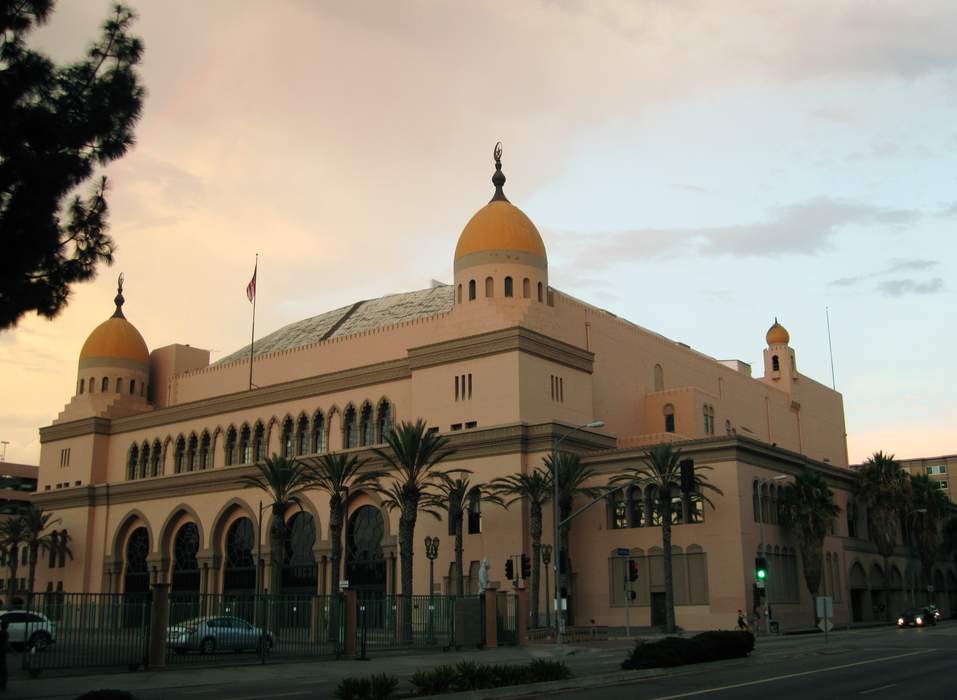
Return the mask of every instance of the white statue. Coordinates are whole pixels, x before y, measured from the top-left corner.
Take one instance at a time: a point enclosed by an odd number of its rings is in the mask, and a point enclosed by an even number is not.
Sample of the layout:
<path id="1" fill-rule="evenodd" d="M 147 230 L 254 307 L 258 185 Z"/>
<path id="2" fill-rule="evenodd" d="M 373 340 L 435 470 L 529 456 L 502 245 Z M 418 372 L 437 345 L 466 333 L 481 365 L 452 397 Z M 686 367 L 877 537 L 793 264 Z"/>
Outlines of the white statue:
<path id="1" fill-rule="evenodd" d="M 483 592 L 487 589 L 489 581 L 489 575 L 490 563 L 487 557 L 483 559 L 478 578 L 478 585 L 479 593 Z"/>

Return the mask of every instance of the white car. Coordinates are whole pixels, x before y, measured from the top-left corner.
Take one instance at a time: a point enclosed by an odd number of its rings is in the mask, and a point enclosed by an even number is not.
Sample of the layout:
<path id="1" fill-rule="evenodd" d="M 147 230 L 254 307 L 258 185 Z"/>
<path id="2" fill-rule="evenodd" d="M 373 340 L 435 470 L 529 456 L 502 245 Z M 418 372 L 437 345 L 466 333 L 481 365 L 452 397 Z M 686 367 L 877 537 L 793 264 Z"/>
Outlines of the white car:
<path id="1" fill-rule="evenodd" d="M 0 613 L 0 623 L 6 622 L 10 645 L 15 649 L 31 648 L 39 652 L 56 641 L 55 625 L 44 615 L 36 611 L 24 610 L 7 610 Z"/>

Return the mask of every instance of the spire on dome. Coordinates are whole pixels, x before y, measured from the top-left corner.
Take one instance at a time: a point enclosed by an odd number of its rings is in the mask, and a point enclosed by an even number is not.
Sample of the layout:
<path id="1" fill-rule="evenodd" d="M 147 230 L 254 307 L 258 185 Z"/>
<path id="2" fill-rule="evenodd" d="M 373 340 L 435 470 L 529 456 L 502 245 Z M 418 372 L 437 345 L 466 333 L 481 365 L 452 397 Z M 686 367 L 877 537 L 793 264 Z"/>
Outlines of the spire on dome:
<path id="1" fill-rule="evenodd" d="M 506 179 L 501 169 L 502 146 L 501 142 L 497 142 L 494 148 L 493 153 L 496 169 L 491 181 L 495 187 L 495 193 L 490 201 L 502 201 L 507 202 L 509 201 L 504 194 L 503 189 Z"/>
<path id="2" fill-rule="evenodd" d="M 122 309 L 125 299 L 122 294 L 123 288 L 124 277 L 123 273 L 120 273 L 118 280 L 117 294 L 114 299 L 116 306 L 116 308 L 112 317 L 119 318 L 125 318 Z"/>

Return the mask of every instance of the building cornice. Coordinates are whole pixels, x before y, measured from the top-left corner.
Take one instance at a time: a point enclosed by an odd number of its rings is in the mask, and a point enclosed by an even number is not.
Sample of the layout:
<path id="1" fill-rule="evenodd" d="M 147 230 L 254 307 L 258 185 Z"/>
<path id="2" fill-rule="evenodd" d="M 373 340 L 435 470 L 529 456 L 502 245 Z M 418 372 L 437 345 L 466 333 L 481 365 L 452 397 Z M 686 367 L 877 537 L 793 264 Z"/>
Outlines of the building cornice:
<path id="1" fill-rule="evenodd" d="M 518 351 L 537 356 L 588 373 L 593 371 L 594 354 L 581 348 L 519 326 L 408 349 L 409 364 L 412 370 L 507 352 Z"/>

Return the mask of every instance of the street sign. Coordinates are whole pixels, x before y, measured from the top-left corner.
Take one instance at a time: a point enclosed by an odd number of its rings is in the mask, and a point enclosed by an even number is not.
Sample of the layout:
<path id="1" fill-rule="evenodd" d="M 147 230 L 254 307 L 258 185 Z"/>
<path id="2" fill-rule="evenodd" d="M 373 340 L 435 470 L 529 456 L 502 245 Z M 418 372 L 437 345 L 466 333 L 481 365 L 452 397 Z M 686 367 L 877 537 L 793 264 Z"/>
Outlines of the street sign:
<path id="1" fill-rule="evenodd" d="M 340 590 L 347 590 L 349 587 L 349 581 L 347 580 L 340 580 L 339 584 Z"/>
<path id="2" fill-rule="evenodd" d="M 764 580 L 759 580 L 755 582 L 755 584 L 756 588 L 761 589 L 765 589 L 766 585 Z"/>
<path id="3" fill-rule="evenodd" d="M 617 548 L 616 551 L 616 555 L 620 557 L 625 557 L 629 556 L 630 552 L 631 551 L 627 548 Z"/>
<path id="4" fill-rule="evenodd" d="M 835 627 L 830 619 L 821 618 L 816 626 L 823 631 L 830 632 Z"/>
<path id="5" fill-rule="evenodd" d="M 833 598 L 829 596 L 818 596 L 816 599 L 816 613 L 819 618 L 833 618 Z"/>

